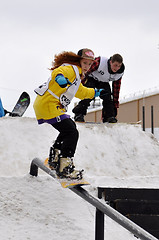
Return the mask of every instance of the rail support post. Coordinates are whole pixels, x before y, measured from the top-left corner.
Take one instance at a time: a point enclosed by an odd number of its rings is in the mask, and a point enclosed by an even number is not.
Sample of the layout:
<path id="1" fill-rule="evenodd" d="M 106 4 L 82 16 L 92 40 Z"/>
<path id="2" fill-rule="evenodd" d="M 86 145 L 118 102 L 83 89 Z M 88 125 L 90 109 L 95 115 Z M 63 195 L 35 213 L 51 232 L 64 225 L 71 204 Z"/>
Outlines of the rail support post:
<path id="1" fill-rule="evenodd" d="M 37 177 L 38 175 L 38 167 L 34 162 L 33 160 L 30 166 L 30 175 Z"/>
<path id="2" fill-rule="evenodd" d="M 95 227 L 95 240 L 104 240 L 104 216 L 103 212 L 102 212 L 97 208 L 96 209 Z M 102 188 L 98 188 L 98 198 L 101 199 L 102 197 L 103 190 Z"/>
<path id="3" fill-rule="evenodd" d="M 145 131 L 145 106 L 143 106 L 142 109 L 143 121 L 143 131 Z"/>
<path id="4" fill-rule="evenodd" d="M 151 107 L 151 133 L 154 134 L 154 123 L 153 112 L 154 114 L 153 109 L 153 104 Z"/>

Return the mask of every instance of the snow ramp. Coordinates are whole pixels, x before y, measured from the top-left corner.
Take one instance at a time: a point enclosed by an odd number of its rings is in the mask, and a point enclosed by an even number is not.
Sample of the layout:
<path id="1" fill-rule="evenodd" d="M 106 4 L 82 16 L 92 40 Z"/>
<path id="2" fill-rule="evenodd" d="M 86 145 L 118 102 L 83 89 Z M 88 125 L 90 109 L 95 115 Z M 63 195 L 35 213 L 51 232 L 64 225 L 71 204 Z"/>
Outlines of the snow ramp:
<path id="1" fill-rule="evenodd" d="M 79 139 L 74 160 L 76 168 L 85 169 L 85 174 L 90 177 L 105 177 L 103 176 L 118 178 L 126 178 L 136 176 L 144 177 L 147 176 L 159 176 L 159 144 L 152 134 L 143 132 L 140 125 L 116 124 L 87 124 L 77 123 L 77 127 L 79 131 Z M 53 127 L 48 124 L 38 125 L 36 120 L 33 118 L 15 118 L 5 117 L 0 119 L 0 159 L 1 163 L 0 174 L 2 176 L 20 176 L 26 174 L 29 170 L 29 166 L 32 159 L 36 157 L 44 160 L 49 154 L 49 149 L 53 142 L 57 138 L 58 132 Z"/>
<path id="2" fill-rule="evenodd" d="M 36 179 L 29 175 L 30 166 L 32 159 L 37 158 L 44 159 L 48 156 L 49 148 L 58 134 L 51 126 L 46 124 L 39 126 L 34 118 L 17 118 L 5 117 L 0 119 L 0 196 L 0 240 L 19 240 L 24 239 L 35 240 L 51 239 L 62 240 L 68 238 L 72 240 L 76 240 L 78 235 L 79 240 L 85 239 L 90 240 L 94 239 L 94 207 L 88 204 L 69 190 L 65 190 L 50 177 L 41 171 Z M 140 126 L 136 126 L 123 124 L 116 124 L 109 126 L 105 124 L 79 124 L 77 126 L 80 135 L 75 158 L 75 163 L 76 167 L 85 169 L 85 175 L 88 179 L 91 185 L 86 187 L 89 193 L 95 196 L 97 195 L 97 187 L 102 185 L 112 187 L 126 186 L 135 187 L 158 187 L 159 180 L 158 175 L 159 144 L 153 136 L 142 131 Z M 110 240 L 119 240 L 134 239 L 134 236 L 108 218 L 106 222 L 105 233 L 106 238 Z"/>

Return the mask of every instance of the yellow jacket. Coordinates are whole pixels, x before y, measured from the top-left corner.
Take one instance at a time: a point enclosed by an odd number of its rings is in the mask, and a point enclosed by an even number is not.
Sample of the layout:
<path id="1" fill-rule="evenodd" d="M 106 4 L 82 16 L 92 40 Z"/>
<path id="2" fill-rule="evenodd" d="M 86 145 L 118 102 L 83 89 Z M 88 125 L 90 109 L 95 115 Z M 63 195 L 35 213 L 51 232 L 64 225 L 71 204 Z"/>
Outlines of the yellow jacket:
<path id="1" fill-rule="evenodd" d="M 53 123 L 52 119 L 56 118 L 59 116 L 65 115 L 66 111 L 62 106 L 59 100 L 53 96 L 47 91 L 46 91 L 44 95 L 40 96 L 38 94 L 33 105 L 36 116 L 37 119 L 39 123 L 47 122 L 49 123 Z M 53 70 L 51 76 L 51 80 L 49 84 L 49 88 L 56 96 L 60 97 L 60 95 L 66 91 L 66 88 L 61 88 L 57 82 L 56 83 L 55 79 L 58 74 L 63 74 L 64 77 L 69 79 L 69 81 L 73 83 L 76 77 L 76 75 L 71 65 L 67 65 L 69 66 L 61 66 Z M 92 88 L 88 88 L 84 87 L 80 82 L 80 85 L 76 93 L 75 97 L 82 99 L 90 98 L 91 99 L 93 98 L 95 94 L 95 90 Z M 82 71 L 80 67 L 78 67 L 78 68 L 80 75 Z"/>

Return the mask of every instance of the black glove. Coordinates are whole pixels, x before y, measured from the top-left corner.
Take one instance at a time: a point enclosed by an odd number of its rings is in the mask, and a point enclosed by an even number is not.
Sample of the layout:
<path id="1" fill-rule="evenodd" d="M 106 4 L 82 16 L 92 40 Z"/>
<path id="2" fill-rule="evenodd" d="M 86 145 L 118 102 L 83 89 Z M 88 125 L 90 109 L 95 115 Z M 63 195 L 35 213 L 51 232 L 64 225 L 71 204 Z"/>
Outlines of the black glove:
<path id="1" fill-rule="evenodd" d="M 109 97 L 109 93 L 104 89 L 101 89 L 103 90 L 100 92 L 100 98 L 103 99 L 107 99 L 105 98 Z"/>

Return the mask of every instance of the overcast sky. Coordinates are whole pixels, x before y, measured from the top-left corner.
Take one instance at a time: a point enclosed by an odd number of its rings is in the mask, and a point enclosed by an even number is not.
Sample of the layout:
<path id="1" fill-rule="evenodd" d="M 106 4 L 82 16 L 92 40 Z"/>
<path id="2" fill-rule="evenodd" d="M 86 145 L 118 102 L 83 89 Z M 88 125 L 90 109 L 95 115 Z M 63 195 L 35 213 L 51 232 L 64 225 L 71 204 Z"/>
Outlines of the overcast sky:
<path id="1" fill-rule="evenodd" d="M 46 81 L 50 73 L 47 68 L 51 66 L 54 55 L 63 51 L 72 51 L 76 53 L 79 49 L 87 47 L 92 49 L 96 56 L 102 56 L 109 57 L 115 53 L 120 53 L 123 57 L 126 70 L 122 81 L 121 92 L 122 96 L 156 87 L 159 87 L 159 0 L 115 0 L 111 1 L 105 0 L 82 0 L 78 1 L 74 0 L 13 0 L 2 0 L 0 8 L 0 63 L 1 67 L 0 72 L 0 96 L 4 96 L 4 88 L 11 92 L 27 90 L 32 96 L 33 90 L 40 84 Z M 6 91 L 7 99 L 9 99 L 10 94 Z M 7 101 L 4 98 L 3 102 Z"/>

